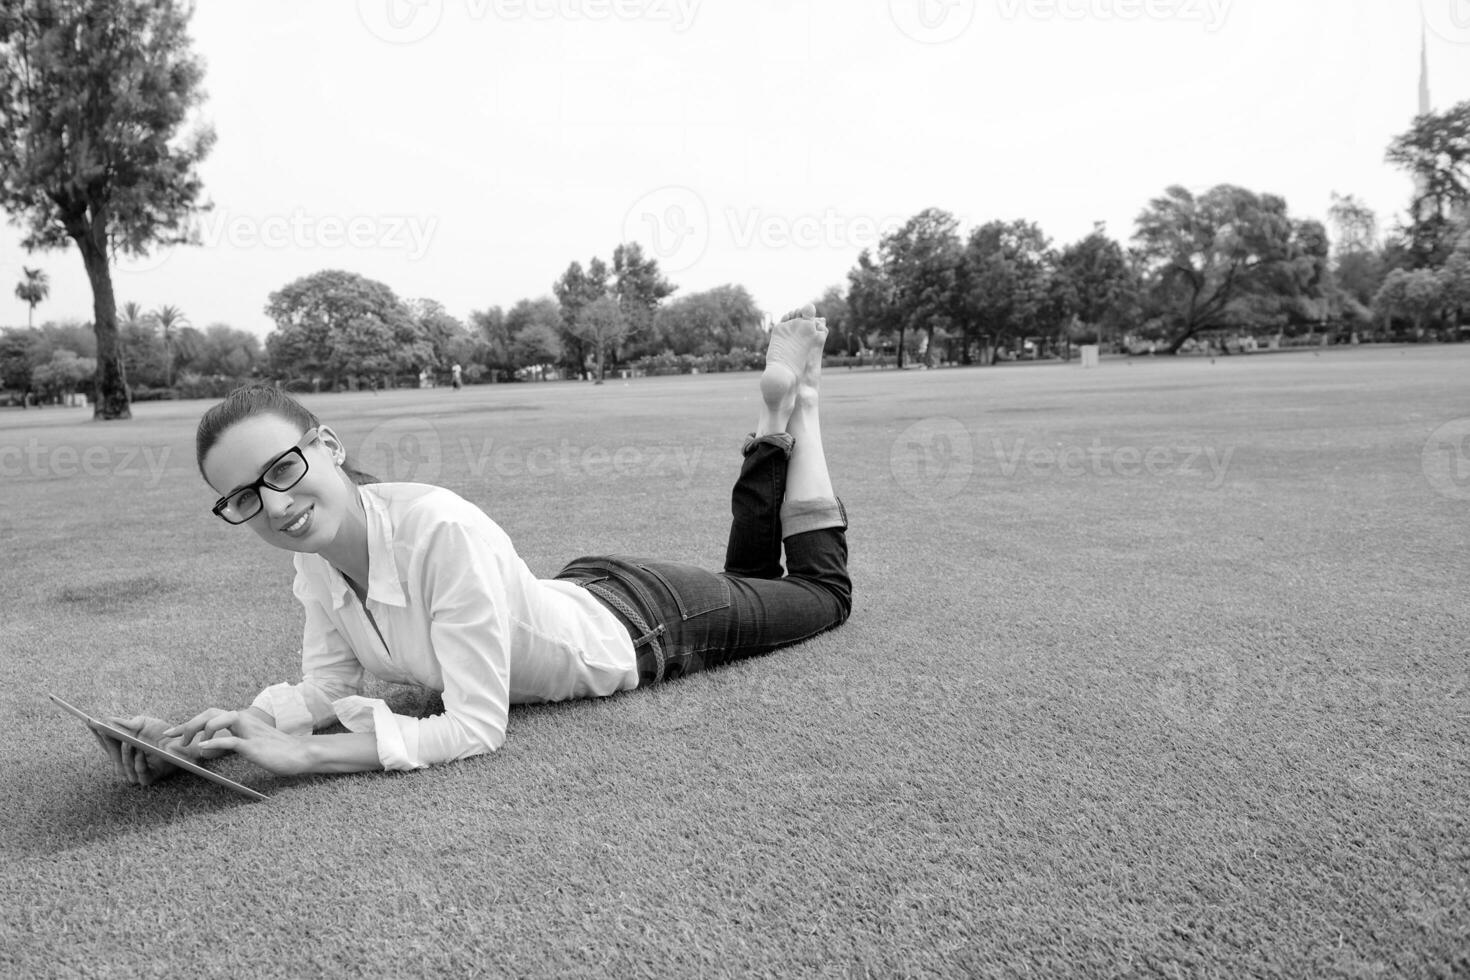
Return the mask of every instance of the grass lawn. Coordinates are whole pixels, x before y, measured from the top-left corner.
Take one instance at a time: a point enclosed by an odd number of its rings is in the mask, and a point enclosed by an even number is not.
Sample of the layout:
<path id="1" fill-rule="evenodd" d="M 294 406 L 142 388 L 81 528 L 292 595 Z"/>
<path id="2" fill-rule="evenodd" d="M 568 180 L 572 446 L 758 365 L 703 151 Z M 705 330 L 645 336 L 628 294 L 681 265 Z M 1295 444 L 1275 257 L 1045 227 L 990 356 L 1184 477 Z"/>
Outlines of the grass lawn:
<path id="1" fill-rule="evenodd" d="M 850 515 L 855 612 L 843 629 L 754 662 L 607 700 L 514 710 L 502 752 L 421 773 L 278 779 L 231 760 L 220 768 L 274 797 L 256 805 L 191 777 L 142 791 L 115 782 L 92 738 L 44 698 L 47 691 L 102 712 L 143 711 L 178 720 L 206 705 L 235 706 L 296 672 L 300 622 L 287 555 L 213 518 L 192 458 L 193 425 L 206 403 L 140 404 L 131 423 L 92 423 L 80 408 L 0 412 L 0 630 L 4 653 L 0 890 L 0 975 L 298 976 L 329 973 L 525 976 L 1463 976 L 1470 973 L 1469 485 L 1447 483 L 1434 429 L 1470 415 L 1470 345 L 1203 359 L 826 375 L 823 408 L 828 457 Z M 441 482 L 485 507 L 540 575 L 583 553 L 628 552 L 719 566 L 740 437 L 756 414 L 756 375 L 314 396 L 306 400 L 380 476 Z M 380 689 L 405 711 L 421 703 L 416 690 Z"/>

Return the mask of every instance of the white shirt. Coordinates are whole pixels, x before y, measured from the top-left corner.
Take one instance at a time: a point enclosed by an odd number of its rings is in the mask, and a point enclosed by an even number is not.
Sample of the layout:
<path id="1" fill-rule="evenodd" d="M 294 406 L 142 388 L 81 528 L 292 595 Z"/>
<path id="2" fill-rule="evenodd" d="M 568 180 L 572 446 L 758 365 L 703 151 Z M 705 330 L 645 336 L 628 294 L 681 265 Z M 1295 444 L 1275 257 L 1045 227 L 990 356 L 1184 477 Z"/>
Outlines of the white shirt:
<path id="1" fill-rule="evenodd" d="M 301 683 L 268 687 L 253 703 L 273 716 L 277 729 L 300 735 L 338 720 L 351 731 L 376 733 L 379 758 L 385 769 L 412 769 L 493 751 L 503 745 L 509 705 L 608 695 L 638 686 L 636 656 L 626 627 L 595 597 L 572 582 L 537 579 L 516 552 L 507 534 L 477 507 L 445 488 L 401 483 L 359 486 L 367 524 L 370 573 L 365 608 L 340 572 L 318 554 L 296 554 L 294 592 L 305 608 Z M 422 719 L 393 714 L 382 700 L 359 697 L 364 670 L 388 681 L 418 684 L 443 693 L 444 714 Z"/>

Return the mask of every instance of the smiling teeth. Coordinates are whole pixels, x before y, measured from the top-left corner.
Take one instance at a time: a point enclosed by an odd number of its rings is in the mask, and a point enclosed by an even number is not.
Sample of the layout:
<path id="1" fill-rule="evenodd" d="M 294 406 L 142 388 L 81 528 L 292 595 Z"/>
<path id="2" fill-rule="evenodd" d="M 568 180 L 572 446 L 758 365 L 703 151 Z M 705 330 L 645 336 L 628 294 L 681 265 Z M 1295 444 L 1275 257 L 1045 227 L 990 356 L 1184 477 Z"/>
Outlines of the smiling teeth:
<path id="1" fill-rule="evenodd" d="M 298 530 L 303 526 L 309 515 L 309 510 L 291 524 L 284 527 L 283 530 L 289 532 L 293 532 Z"/>

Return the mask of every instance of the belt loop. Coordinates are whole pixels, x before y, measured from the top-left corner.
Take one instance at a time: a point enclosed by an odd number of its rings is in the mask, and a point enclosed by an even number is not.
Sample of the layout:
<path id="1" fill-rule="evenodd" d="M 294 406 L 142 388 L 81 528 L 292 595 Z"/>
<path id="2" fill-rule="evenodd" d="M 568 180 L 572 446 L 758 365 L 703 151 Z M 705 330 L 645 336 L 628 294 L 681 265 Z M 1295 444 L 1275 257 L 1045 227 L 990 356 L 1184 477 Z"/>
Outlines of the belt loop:
<path id="1" fill-rule="evenodd" d="M 665 673 L 666 662 L 664 651 L 658 638 L 665 630 L 665 625 L 659 624 L 651 630 L 647 623 L 634 606 L 613 590 L 597 583 L 585 583 L 585 588 L 627 618 L 635 630 L 642 634 L 632 639 L 634 650 L 647 643 L 655 655 L 655 683 L 662 681 Z"/>

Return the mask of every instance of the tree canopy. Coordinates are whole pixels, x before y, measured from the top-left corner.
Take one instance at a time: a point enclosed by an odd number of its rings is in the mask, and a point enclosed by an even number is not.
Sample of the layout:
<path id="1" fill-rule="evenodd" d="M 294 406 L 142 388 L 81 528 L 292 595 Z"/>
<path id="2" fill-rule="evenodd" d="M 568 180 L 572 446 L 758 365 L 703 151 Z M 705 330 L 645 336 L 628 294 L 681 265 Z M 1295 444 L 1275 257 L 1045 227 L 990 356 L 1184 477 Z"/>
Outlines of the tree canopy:
<path id="1" fill-rule="evenodd" d="M 203 63 L 190 51 L 187 25 L 192 9 L 171 0 L 18 0 L 0 6 L 0 205 L 23 230 L 26 249 L 61 248 L 74 241 L 80 251 L 92 290 L 97 348 L 95 416 L 102 419 L 130 417 L 110 267 L 114 253 L 143 254 L 155 246 L 190 240 L 188 218 L 201 208 L 202 183 L 197 168 L 212 146 L 215 135 L 207 126 L 182 133 L 190 112 L 202 101 Z"/>

